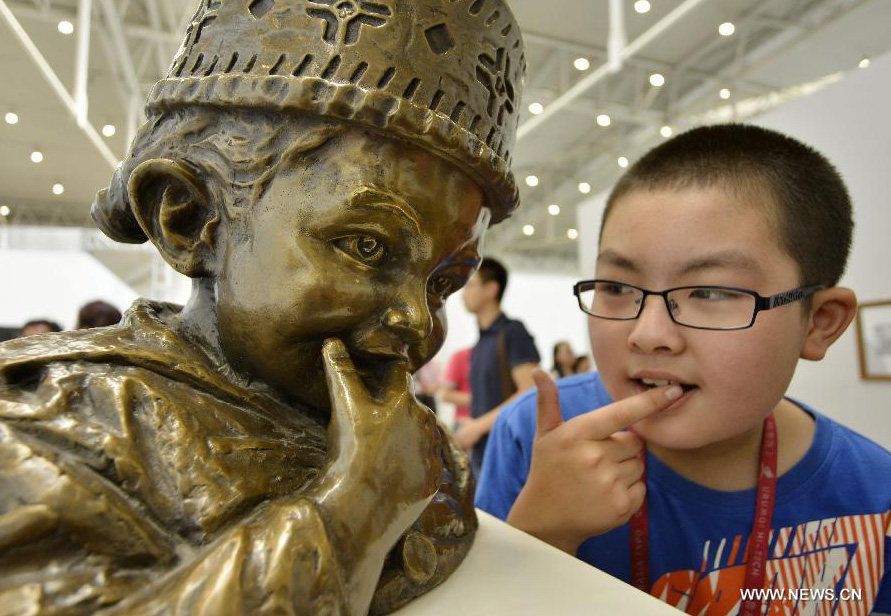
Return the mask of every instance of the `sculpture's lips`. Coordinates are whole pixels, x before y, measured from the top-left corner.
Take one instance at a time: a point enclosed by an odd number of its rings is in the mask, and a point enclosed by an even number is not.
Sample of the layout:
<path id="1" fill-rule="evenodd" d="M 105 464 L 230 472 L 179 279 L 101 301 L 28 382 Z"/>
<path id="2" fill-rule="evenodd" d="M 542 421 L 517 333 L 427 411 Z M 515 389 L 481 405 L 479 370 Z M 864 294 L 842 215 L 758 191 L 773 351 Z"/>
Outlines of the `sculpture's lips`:
<path id="1" fill-rule="evenodd" d="M 395 368 L 394 364 L 401 362 L 408 365 L 409 361 L 406 355 L 392 349 L 371 346 L 361 349 L 350 349 L 349 352 L 357 371 L 372 395 L 377 395 L 386 384 L 391 381 L 391 371 Z"/>

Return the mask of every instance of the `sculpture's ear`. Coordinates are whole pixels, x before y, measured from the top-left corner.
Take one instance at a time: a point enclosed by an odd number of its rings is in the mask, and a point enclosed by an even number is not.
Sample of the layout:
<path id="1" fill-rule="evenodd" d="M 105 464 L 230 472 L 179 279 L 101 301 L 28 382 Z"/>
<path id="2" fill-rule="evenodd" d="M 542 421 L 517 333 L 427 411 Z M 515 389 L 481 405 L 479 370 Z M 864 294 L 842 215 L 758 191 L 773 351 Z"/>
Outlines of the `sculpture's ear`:
<path id="1" fill-rule="evenodd" d="M 128 185 L 128 194 L 131 205 L 139 224 L 167 262 L 180 273 L 192 278 L 204 277 L 212 274 L 214 258 L 214 233 L 219 220 L 219 214 L 208 197 L 206 188 L 196 177 L 195 173 L 182 163 L 167 159 L 152 159 L 142 163 L 132 171 Z"/>

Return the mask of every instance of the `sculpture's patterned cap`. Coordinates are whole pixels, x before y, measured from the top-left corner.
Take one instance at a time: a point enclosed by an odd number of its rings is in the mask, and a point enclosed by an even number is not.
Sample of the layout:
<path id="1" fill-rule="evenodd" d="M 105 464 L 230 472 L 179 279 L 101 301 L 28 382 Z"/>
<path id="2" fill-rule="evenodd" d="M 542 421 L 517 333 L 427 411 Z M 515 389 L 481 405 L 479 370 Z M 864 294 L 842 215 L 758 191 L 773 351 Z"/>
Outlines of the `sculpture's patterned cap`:
<path id="1" fill-rule="evenodd" d="M 257 107 L 308 113 L 358 124 L 416 143 L 458 164 L 477 179 L 487 194 L 495 223 L 507 217 L 518 204 L 518 189 L 509 165 L 516 135 L 525 62 L 521 34 L 505 0 L 202 0 L 167 77 L 156 85 L 148 101 L 148 109 L 160 110 L 192 104 Z"/>

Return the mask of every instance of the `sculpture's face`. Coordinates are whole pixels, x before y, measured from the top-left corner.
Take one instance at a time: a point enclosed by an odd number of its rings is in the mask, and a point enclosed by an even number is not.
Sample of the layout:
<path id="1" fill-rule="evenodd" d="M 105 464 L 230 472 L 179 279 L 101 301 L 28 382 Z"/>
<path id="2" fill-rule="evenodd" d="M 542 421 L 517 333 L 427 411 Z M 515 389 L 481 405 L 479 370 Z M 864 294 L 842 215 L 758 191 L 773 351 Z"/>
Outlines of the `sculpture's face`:
<path id="1" fill-rule="evenodd" d="M 373 392 L 389 362 L 407 362 L 413 372 L 437 352 L 445 336 L 444 298 L 462 286 L 480 261 L 480 243 L 490 216 L 481 189 L 465 174 L 446 161 L 412 145 L 354 130 L 332 141 L 316 161 L 281 170 L 243 219 L 225 223 L 217 285 L 217 305 L 221 345 L 230 363 L 235 369 L 271 386 L 286 396 L 324 410 L 329 406 L 320 353 L 322 340 L 330 337 L 342 338 L 362 376 Z"/>

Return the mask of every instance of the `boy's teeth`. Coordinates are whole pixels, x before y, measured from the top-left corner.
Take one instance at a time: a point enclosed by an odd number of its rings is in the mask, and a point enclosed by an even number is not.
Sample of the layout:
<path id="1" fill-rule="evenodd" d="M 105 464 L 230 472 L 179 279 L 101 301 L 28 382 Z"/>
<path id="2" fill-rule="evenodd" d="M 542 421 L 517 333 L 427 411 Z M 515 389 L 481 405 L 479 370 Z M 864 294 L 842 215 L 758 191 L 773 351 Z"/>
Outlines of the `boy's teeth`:
<path id="1" fill-rule="evenodd" d="M 643 384 L 656 387 L 660 387 L 669 385 L 675 383 L 670 380 L 660 380 L 643 378 L 641 380 Z"/>

